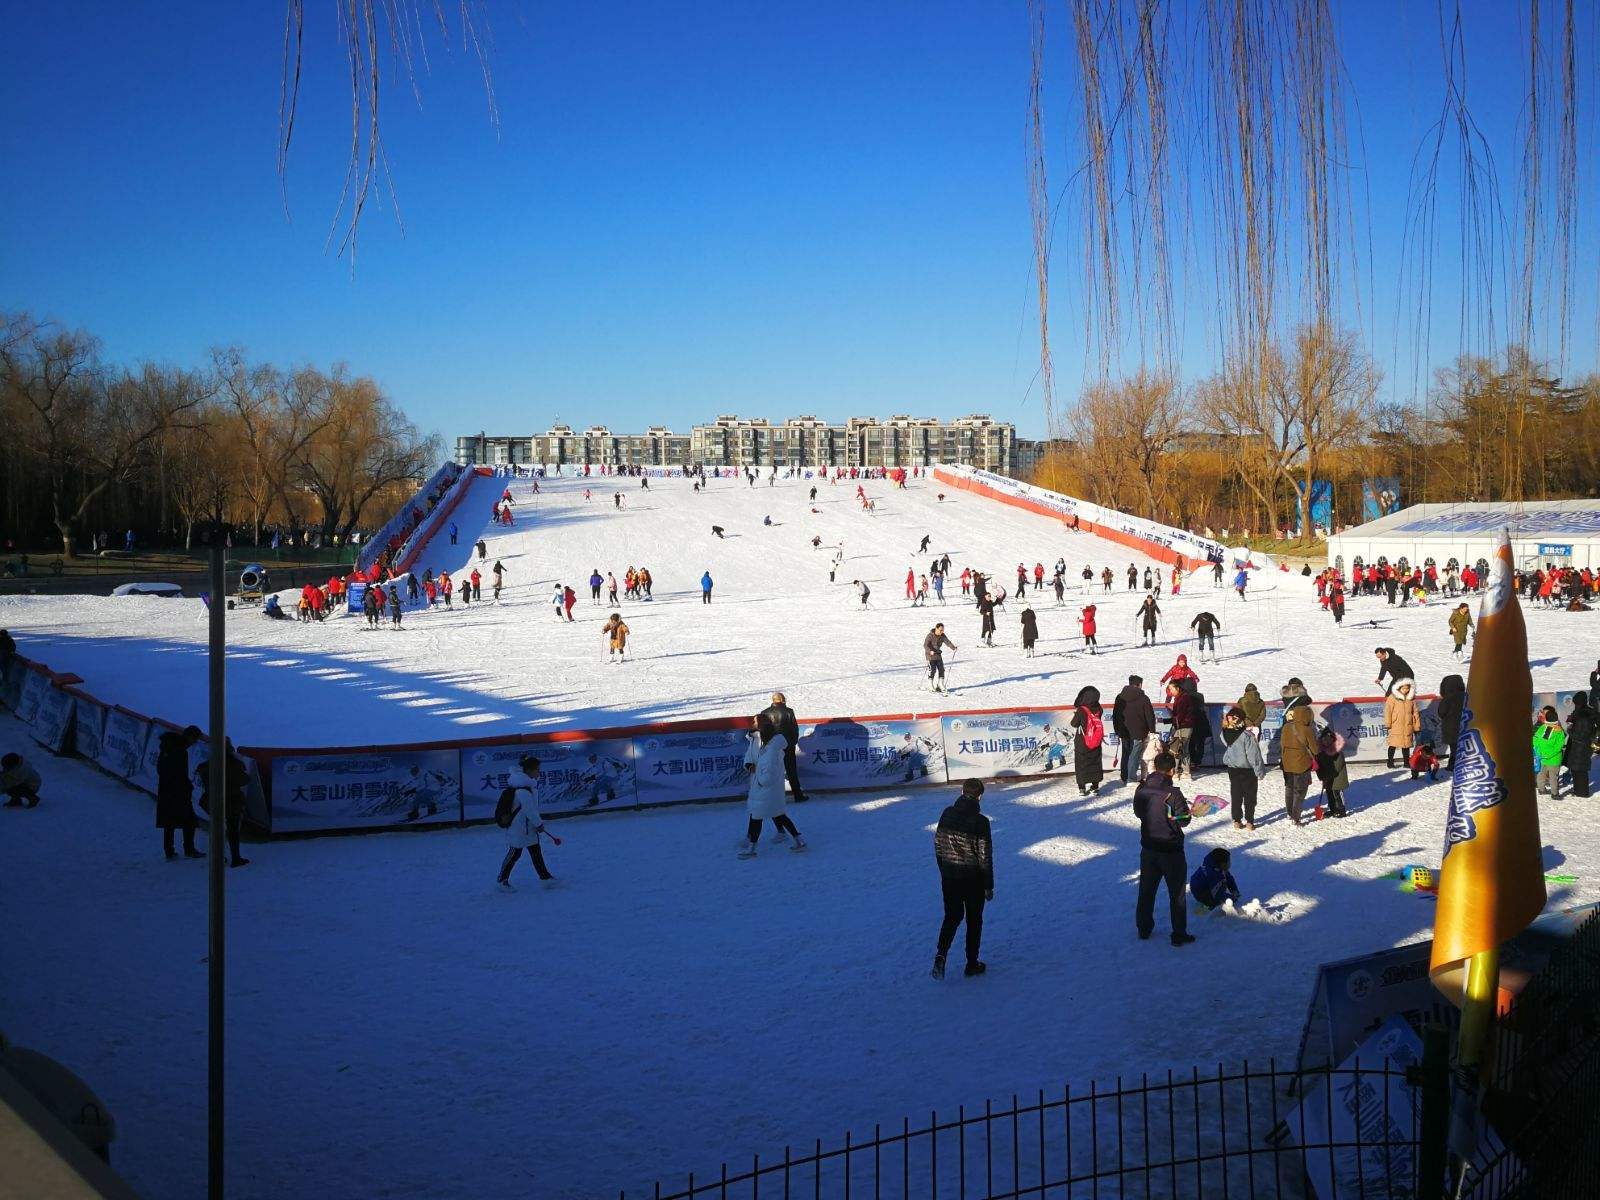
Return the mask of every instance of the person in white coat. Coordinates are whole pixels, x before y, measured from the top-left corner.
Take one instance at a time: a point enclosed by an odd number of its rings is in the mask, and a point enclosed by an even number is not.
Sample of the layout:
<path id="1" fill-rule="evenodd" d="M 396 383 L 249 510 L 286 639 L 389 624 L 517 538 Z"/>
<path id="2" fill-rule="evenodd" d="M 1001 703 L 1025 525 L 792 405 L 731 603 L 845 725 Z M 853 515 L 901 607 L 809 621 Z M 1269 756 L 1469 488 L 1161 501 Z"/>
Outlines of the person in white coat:
<path id="1" fill-rule="evenodd" d="M 787 741 L 765 711 L 754 717 L 754 731 L 745 758 L 746 769 L 751 775 L 747 803 L 748 825 L 745 840 L 737 856 L 742 859 L 754 858 L 763 820 L 770 818 L 778 832 L 778 843 L 792 836 L 791 851 L 800 852 L 807 844 L 785 810 L 785 774 L 784 757 Z"/>
<path id="2" fill-rule="evenodd" d="M 510 872 L 525 848 L 532 865 L 541 881 L 550 881 L 554 878 L 544 860 L 540 840 L 545 831 L 539 800 L 538 775 L 541 761 L 531 754 L 520 759 L 519 770 L 511 772 L 507 778 L 507 787 L 515 793 L 515 808 L 506 832 L 508 847 L 502 863 L 497 882 L 500 888 L 507 891 L 515 890 L 509 881 Z"/>

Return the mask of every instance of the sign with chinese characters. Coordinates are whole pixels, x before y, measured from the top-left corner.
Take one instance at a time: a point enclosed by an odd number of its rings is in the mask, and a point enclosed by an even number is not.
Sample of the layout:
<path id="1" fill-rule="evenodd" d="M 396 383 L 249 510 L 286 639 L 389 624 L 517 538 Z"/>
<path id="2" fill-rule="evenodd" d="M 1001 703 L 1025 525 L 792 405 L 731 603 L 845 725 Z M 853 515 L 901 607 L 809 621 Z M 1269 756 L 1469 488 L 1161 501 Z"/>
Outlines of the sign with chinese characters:
<path id="1" fill-rule="evenodd" d="M 31 732 L 33 737 L 53 753 L 61 753 L 65 746 L 71 722 L 73 706 L 73 697 L 59 687 L 51 686 L 40 699 L 34 715 Z"/>
<path id="2" fill-rule="evenodd" d="M 122 778 L 127 778 L 135 773 L 142 758 L 150 728 L 148 719 L 119 708 L 109 708 L 107 712 L 98 758 L 99 764 L 108 771 Z"/>
<path id="3" fill-rule="evenodd" d="M 738 796 L 748 792 L 748 777 L 743 764 L 750 731 L 745 726 L 723 730 L 642 735 L 633 739 L 638 802 L 654 804 Z"/>
<path id="4" fill-rule="evenodd" d="M 271 821 L 274 832 L 316 829 L 456 822 L 461 818 L 460 752 L 454 749 L 435 750 L 379 750 L 361 753 L 273 757 L 271 771 Z"/>
<path id="5" fill-rule="evenodd" d="M 941 724 L 938 718 L 880 721 L 845 718 L 801 726 L 796 765 L 803 788 L 827 789 L 882 788 L 946 783 L 946 766 Z"/>
<path id="6" fill-rule="evenodd" d="M 1070 723 L 1073 711 L 1066 709 L 1004 714 L 941 717 L 948 775 L 951 780 L 1039 774 L 1044 772 L 1054 727 Z"/>

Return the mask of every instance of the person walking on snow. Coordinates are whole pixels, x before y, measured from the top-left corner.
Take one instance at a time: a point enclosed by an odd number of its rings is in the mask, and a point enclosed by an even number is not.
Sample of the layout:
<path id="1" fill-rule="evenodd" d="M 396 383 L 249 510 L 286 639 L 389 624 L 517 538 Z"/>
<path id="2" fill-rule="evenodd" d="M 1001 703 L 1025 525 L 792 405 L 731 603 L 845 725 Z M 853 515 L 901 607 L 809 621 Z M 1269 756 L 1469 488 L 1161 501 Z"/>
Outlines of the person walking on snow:
<path id="1" fill-rule="evenodd" d="M 1035 612 L 1028 606 L 1020 614 L 1022 644 L 1026 657 L 1035 657 L 1035 644 L 1038 638 L 1037 620 Z"/>
<path id="2" fill-rule="evenodd" d="M 1096 606 L 1091 603 L 1083 606 L 1079 619 L 1085 647 L 1091 655 L 1097 654 L 1097 629 Z"/>
<path id="3" fill-rule="evenodd" d="M 194 833 L 198 822 L 192 804 L 192 787 L 189 758 L 191 748 L 202 740 L 202 733 L 198 727 L 191 725 L 180 731 L 170 731 L 160 735 L 157 763 L 158 790 L 157 795 L 156 824 L 163 832 L 163 848 L 168 861 L 177 858 L 173 835 L 175 830 L 182 830 L 184 856 L 191 858 L 205 857 L 195 846 Z"/>
<path id="4" fill-rule="evenodd" d="M 796 715 L 787 704 L 784 692 L 773 692 L 771 698 L 771 705 L 762 712 L 772 721 L 775 730 L 787 741 L 783 756 L 784 773 L 788 783 L 791 795 L 796 802 L 804 802 L 809 799 L 799 781 L 797 767 L 797 748 L 800 735 Z"/>
<path id="5" fill-rule="evenodd" d="M 481 573 L 475 567 L 469 576 L 472 598 L 475 602 L 481 601 Z"/>
<path id="6" fill-rule="evenodd" d="M 569 623 L 574 621 L 573 612 L 577 602 L 577 596 L 573 588 L 567 585 L 563 590 L 563 603 L 566 619 Z"/>
<path id="7" fill-rule="evenodd" d="M 1124 783 L 1139 783 L 1142 778 L 1142 766 L 1147 740 L 1156 730 L 1156 720 L 1152 704 L 1142 689 L 1142 676 L 1130 675 L 1127 685 L 1119 693 L 1113 705 L 1112 714 L 1113 730 L 1119 740 L 1120 758 L 1120 780 Z"/>
<path id="8" fill-rule="evenodd" d="M 1074 732 L 1074 777 L 1082 795 L 1087 796 L 1096 793 L 1104 777 L 1103 754 L 1103 724 L 1100 693 L 1094 686 L 1084 686 L 1074 701 L 1074 714 L 1070 724 Z"/>
<path id="9" fill-rule="evenodd" d="M 1452 611 L 1448 620 L 1448 627 L 1453 640 L 1453 656 L 1459 660 L 1463 657 L 1464 650 L 1472 624 L 1469 605 L 1463 602 Z"/>
<path id="10" fill-rule="evenodd" d="M 1139 612 L 1142 634 L 1142 645 L 1154 646 L 1159 621 L 1160 609 L 1154 595 L 1146 595 L 1140 607 Z"/>
<path id="11" fill-rule="evenodd" d="M 519 769 L 508 774 L 505 792 L 510 793 L 512 808 L 505 828 L 507 847 L 497 879 L 497 886 L 507 893 L 516 890 L 508 880 L 512 869 L 525 850 L 532 866 L 541 881 L 548 883 L 554 879 L 545 862 L 540 842 L 546 831 L 541 811 L 538 779 L 541 761 L 531 753 L 519 760 Z"/>
<path id="12" fill-rule="evenodd" d="M 752 734 L 745 758 L 745 764 L 750 780 L 747 796 L 747 823 L 746 838 L 737 855 L 741 859 L 755 858 L 763 820 L 771 819 L 777 832 L 776 845 L 792 837 L 791 852 L 805 851 L 807 844 L 785 809 L 785 790 L 784 753 L 789 743 L 777 730 L 771 718 L 764 711 L 754 717 Z"/>
<path id="13" fill-rule="evenodd" d="M 713 581 L 708 569 L 703 574 L 700 581 L 702 593 L 702 603 L 708 605 L 712 602 Z"/>
<path id="14" fill-rule="evenodd" d="M 592 571 L 589 582 L 592 600 L 595 604 L 599 604 L 601 599 L 601 589 L 604 584 L 604 580 L 596 567 Z"/>
<path id="15" fill-rule="evenodd" d="M 941 814 L 934 835 L 935 860 L 940 876 L 944 910 L 931 974 L 934 979 L 943 979 L 947 955 L 963 919 L 966 924 L 966 964 L 964 974 L 970 977 L 984 974 L 987 966 L 980 959 L 984 906 L 994 895 L 993 848 L 989 819 L 980 812 L 980 799 L 985 787 L 981 780 L 969 779 L 963 782 L 961 796 Z"/>
<path id="16" fill-rule="evenodd" d="M 602 633 L 608 640 L 608 661 L 621 663 L 625 658 L 626 645 L 630 630 L 618 612 L 613 612 L 606 623 L 602 627 Z"/>
<path id="17" fill-rule="evenodd" d="M 1283 725 L 1280 734 L 1280 768 L 1284 778 L 1286 812 L 1295 826 L 1302 824 L 1301 813 L 1316 760 L 1318 748 L 1309 696 L 1301 684 L 1291 680 L 1280 692 L 1285 704 Z"/>
<path id="18" fill-rule="evenodd" d="M 1141 940 L 1148 940 L 1154 929 L 1154 900 L 1163 882 L 1168 892 L 1171 945 L 1178 947 L 1192 943 L 1196 938 L 1187 932 L 1186 893 L 1188 873 L 1184 848 L 1184 828 L 1192 821 L 1186 797 L 1171 781 L 1176 760 L 1165 750 L 1154 759 L 1154 769 L 1140 785 L 1133 799 L 1134 814 L 1140 823 L 1140 868 L 1135 916 L 1136 932 Z"/>

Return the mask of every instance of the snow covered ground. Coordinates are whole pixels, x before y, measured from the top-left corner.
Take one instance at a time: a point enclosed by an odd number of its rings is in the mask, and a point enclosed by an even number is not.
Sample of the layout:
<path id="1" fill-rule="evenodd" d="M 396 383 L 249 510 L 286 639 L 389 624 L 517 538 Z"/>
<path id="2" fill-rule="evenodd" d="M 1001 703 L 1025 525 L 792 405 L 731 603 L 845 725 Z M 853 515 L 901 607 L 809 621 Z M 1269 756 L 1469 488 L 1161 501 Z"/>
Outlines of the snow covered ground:
<path id="1" fill-rule="evenodd" d="M 229 873 L 229 1192 L 238 1198 L 602 1196 L 800 1145 L 994 1098 L 1148 1072 L 1294 1055 L 1316 964 L 1428 935 L 1434 904 L 1378 877 L 1412 863 L 1437 863 L 1447 784 L 1414 785 L 1392 772 L 1353 766 L 1352 817 L 1293 829 L 1283 818 L 1276 772 L 1263 785 L 1259 829 L 1236 832 L 1223 814 L 1196 822 L 1190 861 L 1215 844 L 1232 847 L 1237 878 L 1277 921 L 1195 917 L 1196 945 L 1170 948 L 1159 902 L 1157 939 L 1141 944 L 1131 930 L 1138 838 L 1125 789 L 1082 800 L 1066 782 L 992 785 L 985 798 L 997 845 L 997 889 L 985 929 L 986 978 L 927 978 L 939 907 L 929 827 L 954 790 L 816 799 L 793 810 L 812 851 L 733 858 L 743 812 L 730 804 L 566 820 L 550 860 L 562 886 L 543 891 L 524 866 L 515 895 L 491 889 L 503 843 L 493 828 L 282 843 L 250 849 L 251 866 Z M 0 716 L 0 751 L 18 749 L 43 762 L 45 802 L 36 810 L 0 810 L 0 1029 L 78 1070 L 109 1102 L 120 1127 L 114 1162 L 145 1195 L 184 1200 L 205 1190 L 205 864 L 162 861 L 149 798 L 74 760 L 42 757 L 13 719 Z M 1542 804 L 1546 867 L 1578 875 L 1574 887 L 1552 887 L 1552 905 L 1600 900 L 1600 843 L 1591 800 Z"/>
<path id="2" fill-rule="evenodd" d="M 1221 616 L 1220 663 L 1202 670 L 1202 690 L 1214 702 L 1235 698 L 1253 680 L 1269 700 L 1290 675 L 1304 678 L 1316 699 L 1373 694 L 1374 645 L 1393 645 L 1414 665 L 1424 692 L 1461 666 L 1450 659 L 1445 604 L 1392 610 L 1381 599 L 1353 598 L 1344 628 L 1337 630 L 1300 577 L 1271 572 L 1247 604 L 1196 576 L 1178 597 L 1165 597 L 1159 646 L 1141 649 L 1133 622 L 1139 594 L 1125 591 L 1126 549 L 988 500 L 915 479 L 904 492 L 880 481 L 867 484 L 877 515 L 862 512 L 850 483 L 822 484 L 814 506 L 805 480 L 778 480 L 775 486 L 714 479 L 700 495 L 682 480 L 595 479 L 546 481 L 538 497 L 527 480 L 513 482 L 518 524 L 510 530 L 483 526 L 505 480 L 479 478 L 458 511 L 459 545 L 435 537 L 420 566 L 457 571 L 467 564 L 480 530 L 508 573 L 503 603 L 407 615 L 403 631 L 367 631 L 359 618 L 341 617 L 320 625 L 265 621 L 249 609 L 234 612 L 230 627 L 230 730 L 244 746 L 374 744 L 749 713 L 779 686 L 802 717 L 1069 703 L 1086 682 L 1110 698 L 1132 672 L 1154 685 L 1178 651 L 1191 648 L 1188 623 L 1203 608 Z M 206 617 L 196 600 L 56 596 L 0 598 L 0 626 L 12 629 L 24 653 L 82 677 L 98 697 L 180 722 L 204 723 Z M 1040 654 L 1031 660 L 1021 653 L 1016 596 L 1001 609 L 996 649 L 978 646 L 978 613 L 951 586 L 947 605 L 920 611 L 903 599 L 906 569 L 924 572 L 932 556 L 914 553 L 924 533 L 955 565 L 989 570 L 1009 593 L 1017 565 L 1066 559 L 1076 592 L 1060 610 L 1049 591 L 1026 597 L 1039 614 Z M 1536 689 L 1584 687 L 1600 652 L 1600 614 L 1528 612 Z M 654 602 L 619 604 L 632 630 L 632 662 L 608 666 L 599 627 L 612 608 L 589 601 L 587 579 L 594 568 L 621 576 L 629 564 L 647 566 L 656 580 Z M 930 704 L 919 646 L 933 620 L 944 620 L 961 651 L 950 660 L 951 698 Z M 1084 564 L 1118 571 L 1112 594 L 1090 597 L 1099 608 L 1101 655 L 1085 656 L 1077 624 Z M 556 623 L 549 598 L 557 581 L 572 584 L 581 597 L 576 624 Z M 829 547 L 842 543 L 847 557 L 836 583 L 828 583 Z M 873 608 L 860 612 L 849 580 L 869 581 Z M 713 605 L 700 604 L 699 578 L 708 569 L 715 582 Z"/>

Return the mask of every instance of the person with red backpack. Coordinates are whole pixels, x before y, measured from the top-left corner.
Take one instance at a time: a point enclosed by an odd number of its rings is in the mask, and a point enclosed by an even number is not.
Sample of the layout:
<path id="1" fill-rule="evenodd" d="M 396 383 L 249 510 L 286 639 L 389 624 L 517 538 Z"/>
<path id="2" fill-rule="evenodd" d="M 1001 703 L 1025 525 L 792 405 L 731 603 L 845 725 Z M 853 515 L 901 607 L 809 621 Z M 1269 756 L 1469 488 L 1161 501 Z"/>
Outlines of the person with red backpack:
<path id="1" fill-rule="evenodd" d="M 1074 775 L 1082 795 L 1091 795 L 1097 791 L 1104 777 L 1103 754 L 1104 731 L 1100 694 L 1094 686 L 1084 686 L 1077 695 L 1071 726 L 1075 731 L 1074 744 Z"/>

